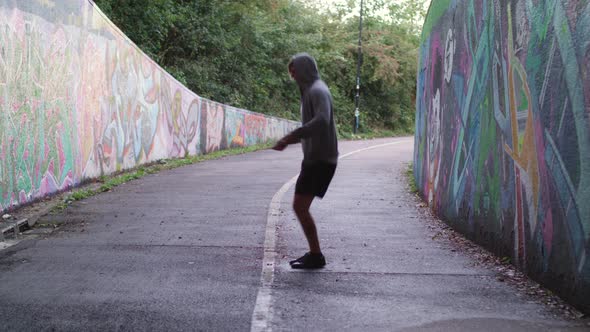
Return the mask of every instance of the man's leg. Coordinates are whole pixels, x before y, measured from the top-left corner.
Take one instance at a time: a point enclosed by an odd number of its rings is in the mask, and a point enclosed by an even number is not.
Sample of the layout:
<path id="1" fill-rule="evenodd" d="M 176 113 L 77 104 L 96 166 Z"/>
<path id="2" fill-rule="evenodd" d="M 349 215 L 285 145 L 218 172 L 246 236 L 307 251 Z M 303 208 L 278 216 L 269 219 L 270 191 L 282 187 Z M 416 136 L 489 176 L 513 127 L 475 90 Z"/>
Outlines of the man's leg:
<path id="1" fill-rule="evenodd" d="M 320 254 L 321 252 L 319 241 L 316 228 L 315 223 L 311 215 L 309 210 L 314 198 L 314 195 L 309 195 L 295 194 L 293 204 L 293 209 L 297 216 L 302 227 L 310 248 L 310 252 L 314 254 Z"/>

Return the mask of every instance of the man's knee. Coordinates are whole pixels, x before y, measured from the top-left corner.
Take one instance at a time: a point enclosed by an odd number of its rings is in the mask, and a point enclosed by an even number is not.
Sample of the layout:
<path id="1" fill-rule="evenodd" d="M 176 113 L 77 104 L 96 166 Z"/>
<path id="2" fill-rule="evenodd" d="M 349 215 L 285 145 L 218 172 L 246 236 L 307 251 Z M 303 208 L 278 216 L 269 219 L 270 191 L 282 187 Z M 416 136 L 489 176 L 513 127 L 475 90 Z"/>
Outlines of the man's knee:
<path id="1" fill-rule="evenodd" d="M 304 204 L 296 200 L 293 203 L 293 209 L 296 214 L 296 215 L 301 216 L 306 214 L 309 213 L 309 208 Z"/>
<path id="2" fill-rule="evenodd" d="M 305 216 L 309 214 L 309 210 L 313 197 L 301 196 L 296 195 L 293 202 L 293 209 L 295 213 L 299 216 Z"/>

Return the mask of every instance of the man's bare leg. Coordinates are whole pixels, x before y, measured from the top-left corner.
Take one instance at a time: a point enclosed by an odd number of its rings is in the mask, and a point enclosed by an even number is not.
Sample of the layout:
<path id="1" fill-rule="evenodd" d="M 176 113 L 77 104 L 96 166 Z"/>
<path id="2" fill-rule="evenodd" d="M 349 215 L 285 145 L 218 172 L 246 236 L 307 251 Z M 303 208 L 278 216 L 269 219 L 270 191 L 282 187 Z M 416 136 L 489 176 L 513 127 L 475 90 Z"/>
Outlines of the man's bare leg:
<path id="1" fill-rule="evenodd" d="M 293 208 L 297 216 L 302 227 L 310 248 L 310 252 L 314 254 L 318 254 L 322 252 L 321 251 L 315 223 L 311 215 L 309 210 L 312 203 L 314 199 L 314 195 L 307 195 L 295 194 L 293 204 Z"/>

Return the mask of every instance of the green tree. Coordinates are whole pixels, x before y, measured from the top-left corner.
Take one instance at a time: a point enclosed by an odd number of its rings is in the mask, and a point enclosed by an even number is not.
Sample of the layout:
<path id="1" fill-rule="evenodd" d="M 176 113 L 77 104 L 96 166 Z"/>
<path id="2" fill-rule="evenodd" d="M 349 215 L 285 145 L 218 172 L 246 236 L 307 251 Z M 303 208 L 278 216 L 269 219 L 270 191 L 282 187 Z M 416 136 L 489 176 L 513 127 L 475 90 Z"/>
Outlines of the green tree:
<path id="1" fill-rule="evenodd" d="M 287 75 L 286 64 L 294 53 L 305 51 L 316 57 L 324 79 L 331 88 L 336 109 L 337 124 L 341 134 L 352 131 L 357 53 L 358 23 L 358 10 L 354 1 L 349 1 L 330 11 L 323 10 L 313 3 L 294 0 L 149 0 L 96 0 L 96 3 L 119 28 L 152 58 L 181 82 L 201 96 L 254 111 L 292 119 L 299 119 L 299 98 L 296 87 Z M 362 85 L 361 98 L 362 130 L 386 129 L 412 131 L 413 123 L 418 37 L 420 29 L 419 22 L 423 14 L 423 0 L 407 0 L 401 3 L 391 0 L 369 0 L 364 15 Z"/>

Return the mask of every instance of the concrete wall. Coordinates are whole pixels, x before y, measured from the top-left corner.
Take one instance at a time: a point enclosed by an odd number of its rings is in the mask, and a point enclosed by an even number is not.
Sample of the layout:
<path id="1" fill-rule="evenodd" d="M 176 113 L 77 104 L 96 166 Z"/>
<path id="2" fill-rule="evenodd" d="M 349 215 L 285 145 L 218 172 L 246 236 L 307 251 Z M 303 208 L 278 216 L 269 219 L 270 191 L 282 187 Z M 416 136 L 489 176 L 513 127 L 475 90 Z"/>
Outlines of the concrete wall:
<path id="1" fill-rule="evenodd" d="M 0 0 L 0 212 L 10 208 L 76 185 L 85 180 L 160 159 L 199 154 L 235 146 L 246 146 L 276 138 L 295 128 L 298 123 L 256 114 L 201 98 L 180 84 L 145 55 L 112 24 L 89 0 Z"/>
<path id="2" fill-rule="evenodd" d="M 511 257 L 512 262 L 543 283 L 585 310 L 590 311 L 590 11 L 589 0 L 572 1 L 526 0 L 507 1 L 493 0 L 432 1 L 424 28 L 420 53 L 414 170 L 419 189 L 434 211 L 454 227 L 499 255 Z"/>

